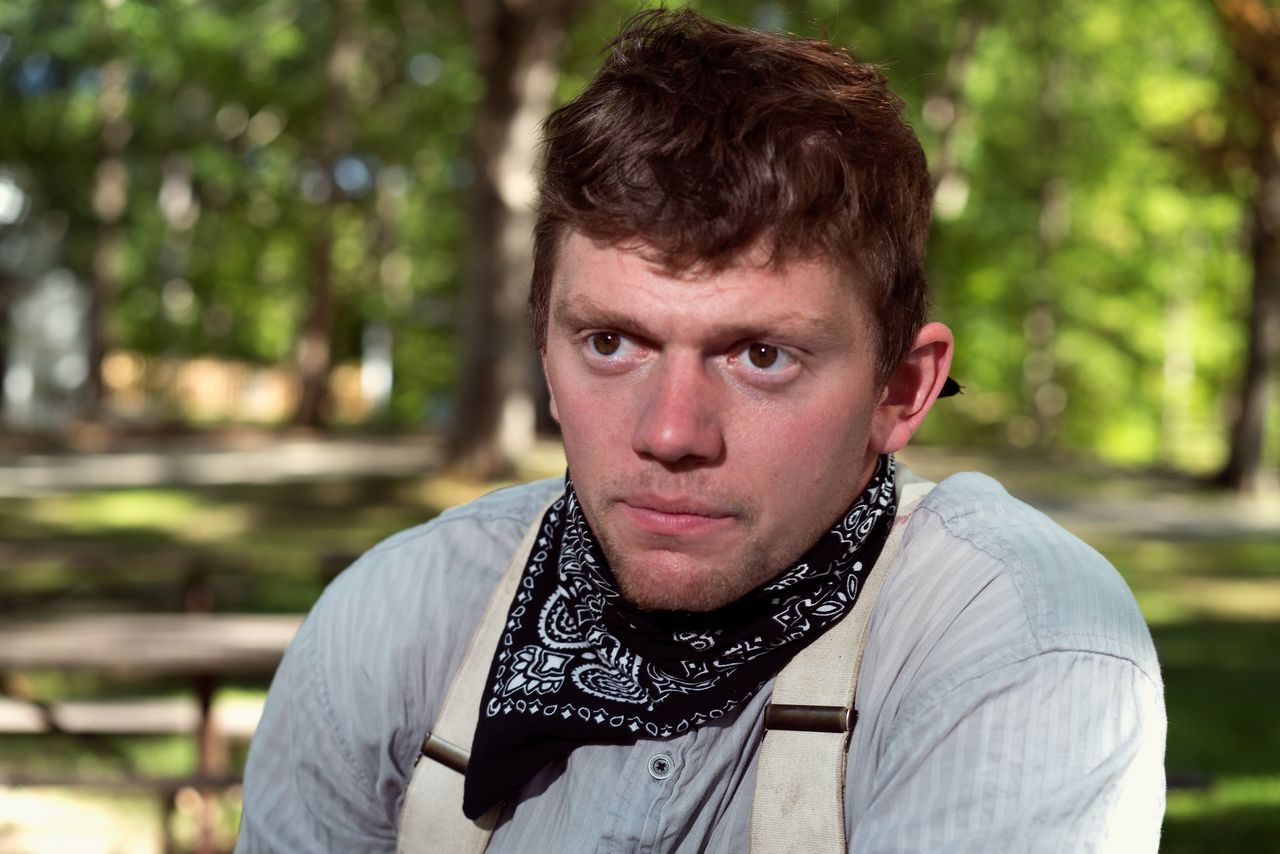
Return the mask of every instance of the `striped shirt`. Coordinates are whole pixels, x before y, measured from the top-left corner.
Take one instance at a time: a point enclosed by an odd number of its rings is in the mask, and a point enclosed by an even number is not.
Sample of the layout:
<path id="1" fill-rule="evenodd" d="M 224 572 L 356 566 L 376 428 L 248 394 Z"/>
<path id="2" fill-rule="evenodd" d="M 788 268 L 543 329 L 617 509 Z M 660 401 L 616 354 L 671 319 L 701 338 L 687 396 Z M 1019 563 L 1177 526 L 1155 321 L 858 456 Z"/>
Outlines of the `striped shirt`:
<path id="1" fill-rule="evenodd" d="M 1092 549 L 982 475 L 964 474 L 947 478 L 926 497 L 908 523 L 903 548 L 875 608 L 857 691 L 859 718 L 850 746 L 845 818 L 850 851 L 1155 851 L 1164 807 L 1163 755 L 1166 722 L 1160 676 L 1151 638 L 1131 594 L 1114 569 Z M 400 808 L 424 732 L 429 729 L 475 624 L 521 535 L 562 482 L 554 479 L 500 491 L 380 543 L 330 585 L 291 644 L 273 683 L 246 770 L 240 852 L 393 852 Z M 508 806 L 488 849 L 493 852 L 745 852 L 768 686 L 734 715 L 674 739 L 641 739 L 631 746 L 585 744 L 538 774 Z"/>

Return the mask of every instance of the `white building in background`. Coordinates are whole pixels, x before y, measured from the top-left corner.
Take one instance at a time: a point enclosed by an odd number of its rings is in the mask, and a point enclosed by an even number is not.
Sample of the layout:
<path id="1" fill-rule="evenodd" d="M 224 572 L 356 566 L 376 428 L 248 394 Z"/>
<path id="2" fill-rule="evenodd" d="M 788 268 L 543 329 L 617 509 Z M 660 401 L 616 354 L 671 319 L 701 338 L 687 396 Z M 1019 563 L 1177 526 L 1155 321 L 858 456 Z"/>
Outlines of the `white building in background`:
<path id="1" fill-rule="evenodd" d="M 0 331 L 0 346 L 4 347 L 2 386 L 3 396 L 3 421 L 7 427 L 22 429 L 45 429 L 62 425 L 74 414 L 77 398 L 89 374 L 88 316 L 90 301 L 86 286 L 70 271 L 56 265 L 56 247 L 65 229 L 65 215 L 59 213 L 32 218 L 30 196 L 24 191 L 19 175 L 0 167 L 0 287 L 7 289 L 0 297 L 6 310 L 0 312 L 0 321 L 7 327 Z"/>
<path id="2" fill-rule="evenodd" d="M 63 425 L 74 414 L 78 396 L 88 376 L 89 342 L 88 326 L 89 298 L 87 287 L 64 267 L 47 272 L 15 295 L 9 307 L 8 349 L 3 384 L 3 415 L 6 426 L 22 429 L 48 429 Z"/>
<path id="3" fill-rule="evenodd" d="M 32 216 L 30 196 L 22 189 L 20 178 L 0 164 L 0 330 L 0 425 L 16 430 L 57 431 L 67 426 L 81 410 L 84 387 L 89 375 L 91 297 L 88 284 L 59 264 L 59 245 L 67 229 L 66 215 L 58 211 Z M 107 415 L 124 423 L 164 422 L 176 417 L 201 422 L 276 423 L 285 422 L 296 405 L 297 379 L 287 367 L 189 355 L 147 356 L 122 349 L 106 353 L 102 366 Z M 393 381 L 393 335 L 389 324 L 369 324 L 363 332 L 361 362 L 336 366 L 330 378 L 334 420 L 356 424 L 385 412 L 390 403 Z M 162 290 L 162 302 L 192 309 L 190 284 L 174 278 Z M 185 216 L 181 192 L 171 189 L 160 201 Z"/>
<path id="4" fill-rule="evenodd" d="M 4 347 L 0 388 L 4 400 L 0 411 L 5 427 L 26 430 L 42 430 L 62 427 L 76 412 L 90 365 L 90 335 L 88 331 L 90 300 L 87 284 L 59 264 L 59 246 L 67 230 L 67 215 L 58 210 L 33 215 L 31 197 L 23 188 L 21 175 L 0 165 L 0 286 L 7 290 L 0 295 L 4 308 L 0 313 L 0 347 Z"/>

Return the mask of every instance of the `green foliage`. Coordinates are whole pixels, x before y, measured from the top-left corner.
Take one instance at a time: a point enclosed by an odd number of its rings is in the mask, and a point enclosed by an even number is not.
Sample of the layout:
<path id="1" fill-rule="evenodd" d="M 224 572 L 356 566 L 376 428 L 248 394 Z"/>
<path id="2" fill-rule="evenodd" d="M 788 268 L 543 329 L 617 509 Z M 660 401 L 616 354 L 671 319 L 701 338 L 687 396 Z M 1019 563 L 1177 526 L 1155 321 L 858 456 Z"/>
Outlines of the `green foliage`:
<path id="1" fill-rule="evenodd" d="M 307 300 L 311 245 L 329 231 L 333 242 L 336 331 L 334 345 L 337 360 L 359 358 L 360 329 L 366 321 L 389 322 L 393 328 L 397 386 L 392 411 L 420 421 L 422 389 L 438 394 L 451 385 L 452 324 L 461 239 L 459 191 L 467 181 L 464 141 L 477 88 L 457 10 L 370 2 L 358 26 L 362 60 L 344 82 L 351 113 L 351 137 L 332 149 L 332 94 L 325 79 L 336 27 L 333 4 L 318 0 L 122 3 L 91 2 L 66 4 L 9 3 L 0 14 L 0 31 L 14 40 L 0 63 L 4 100 L 16 122 L 0 138 L 0 163 L 22 166 L 38 219 L 62 213 L 71 219 L 61 261 L 88 279 L 100 224 L 92 205 L 94 175 L 103 154 L 102 68 L 124 62 L 130 78 L 123 113 L 129 129 L 123 156 L 128 172 L 128 205 L 119 226 L 124 232 L 118 291 L 111 307 L 114 344 L 155 355 L 214 354 L 268 363 L 289 360 Z M 36 85 L 22 82 L 36 56 L 51 69 Z M 180 198 L 165 211 L 165 192 L 181 194 L 186 185 L 194 203 L 185 209 Z M 437 351 L 423 357 L 424 342 Z"/>
<path id="2" fill-rule="evenodd" d="M 941 18 L 980 29 L 954 105 L 960 117 L 945 139 L 929 111 L 946 85 L 946 53 L 935 67 L 909 67 L 890 56 L 889 73 L 907 93 L 933 160 L 949 145 L 963 191 L 951 200 L 941 190 L 930 259 L 939 317 L 954 325 L 959 345 L 954 373 L 966 386 L 966 395 L 939 408 L 925 435 L 935 441 L 986 441 L 1060 445 L 1091 450 L 1107 459 L 1131 463 L 1161 461 L 1204 469 L 1221 459 L 1223 391 L 1236 381 L 1242 337 L 1236 314 L 1247 275 L 1237 244 L 1243 200 L 1231 187 L 1214 182 L 1172 142 L 1194 121 L 1225 122 L 1220 112 L 1229 71 L 1211 9 L 1199 4 L 1131 5 L 1125 9 L 1065 1 L 995 9 L 988 5 L 955 2 Z M 1037 308 L 1048 318 L 1047 342 L 1037 346 L 1031 328 Z M 929 55 L 900 45 L 903 58 Z"/>
<path id="3" fill-rule="evenodd" d="M 1204 472 L 1222 463 L 1226 420 L 1240 368 L 1248 268 L 1241 244 L 1244 186 L 1219 174 L 1199 148 L 1222 142 L 1232 121 L 1231 65 L 1210 5 L 1191 2 L 1113 6 L 1070 0 L 1028 5 L 969 0 L 934 0 L 926 4 L 858 4 L 818 0 L 805 4 L 699 2 L 691 5 L 730 21 L 830 38 L 883 68 L 902 96 L 934 166 L 950 162 L 953 173 L 940 181 L 929 264 L 937 317 L 954 327 L 959 345 L 953 371 L 966 393 L 937 407 L 919 437 L 923 442 L 1068 447 L 1123 463 L 1164 463 Z M 598 63 L 598 47 L 616 28 L 623 11 L 602 3 L 580 24 L 569 51 L 558 97 L 571 98 Z"/>
<path id="4" fill-rule="evenodd" d="M 929 264 L 938 317 L 954 326 L 959 344 L 954 372 L 967 393 L 939 407 L 921 435 L 924 440 L 1082 448 L 1112 461 L 1169 464 L 1202 471 L 1219 464 L 1240 361 L 1247 266 L 1240 237 L 1247 175 L 1206 155 L 1248 125 L 1233 96 L 1231 63 L 1210 5 L 1187 0 L 1116 6 L 1067 0 L 1027 5 L 989 0 L 929 0 L 921 5 L 707 1 L 695 6 L 734 22 L 829 37 L 882 66 L 904 98 L 936 170 L 940 188 Z M 0 60 L 0 92 L 12 122 L 0 138 L 0 163 L 16 169 L 36 200 L 32 223 L 66 217 L 61 261 L 88 278 L 101 225 L 91 204 L 95 173 L 103 156 L 103 69 L 124 64 L 130 79 L 123 114 L 131 130 L 122 155 L 129 174 L 119 289 L 111 309 L 116 343 L 158 355 L 217 354 L 265 362 L 289 360 L 307 304 L 314 242 L 326 235 L 333 240 L 336 359 L 358 359 L 365 324 L 387 324 L 393 332 L 396 382 L 388 419 L 403 424 L 445 419 L 454 396 L 457 304 L 464 226 L 461 192 L 471 179 L 465 144 L 480 86 L 457 5 L 369 0 L 357 25 L 361 60 L 343 82 L 351 113 L 350 138 L 334 150 L 332 93 L 326 79 L 336 34 L 336 4 L 315 0 L 190 0 L 42 3 L 20 0 L 0 8 L 0 32 L 12 40 Z M 579 89 L 598 62 L 600 48 L 635 2 L 586 3 L 567 45 L 557 96 L 562 102 Z M 164 191 L 189 183 L 195 212 L 165 214 Z"/>

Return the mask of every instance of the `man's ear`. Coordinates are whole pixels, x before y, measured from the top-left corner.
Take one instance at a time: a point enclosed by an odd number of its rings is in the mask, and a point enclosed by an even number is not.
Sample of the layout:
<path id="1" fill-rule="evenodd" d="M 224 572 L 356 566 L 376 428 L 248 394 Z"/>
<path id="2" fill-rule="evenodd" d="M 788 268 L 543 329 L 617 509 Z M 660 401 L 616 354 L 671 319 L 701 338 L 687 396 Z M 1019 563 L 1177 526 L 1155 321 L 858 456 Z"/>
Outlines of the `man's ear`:
<path id="1" fill-rule="evenodd" d="M 942 389 L 950 370 L 954 347 L 953 337 L 949 328 L 941 323 L 928 323 L 920 329 L 907 356 L 887 382 L 873 416 L 871 439 L 872 449 L 877 453 L 893 453 L 905 446 L 928 412 Z"/>
<path id="2" fill-rule="evenodd" d="M 550 404 L 549 406 L 551 417 L 558 423 L 560 423 L 557 405 L 548 367 L 546 352 L 544 348 L 540 357 L 545 382 L 547 386 Z"/>

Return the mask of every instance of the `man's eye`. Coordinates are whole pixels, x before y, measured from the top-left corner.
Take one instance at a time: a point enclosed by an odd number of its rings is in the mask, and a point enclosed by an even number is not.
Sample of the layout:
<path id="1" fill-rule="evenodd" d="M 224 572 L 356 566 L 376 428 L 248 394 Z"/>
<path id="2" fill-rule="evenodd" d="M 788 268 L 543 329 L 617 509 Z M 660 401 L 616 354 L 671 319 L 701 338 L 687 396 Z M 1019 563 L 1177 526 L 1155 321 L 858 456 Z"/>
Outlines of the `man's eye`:
<path id="1" fill-rule="evenodd" d="M 623 337 L 617 333 L 605 332 L 592 333 L 588 338 L 588 345 L 594 354 L 602 356 L 614 356 L 621 350 L 623 343 Z"/>
<path id="2" fill-rule="evenodd" d="M 794 363 L 794 357 L 786 351 L 776 346 L 760 342 L 753 342 L 740 351 L 738 358 L 745 361 L 753 368 L 762 372 L 778 372 L 785 369 Z"/>

